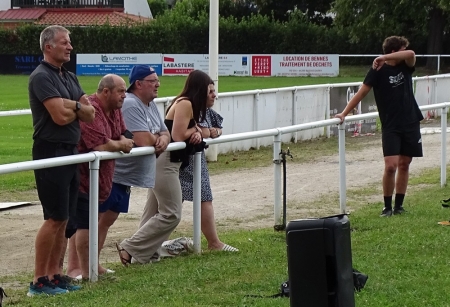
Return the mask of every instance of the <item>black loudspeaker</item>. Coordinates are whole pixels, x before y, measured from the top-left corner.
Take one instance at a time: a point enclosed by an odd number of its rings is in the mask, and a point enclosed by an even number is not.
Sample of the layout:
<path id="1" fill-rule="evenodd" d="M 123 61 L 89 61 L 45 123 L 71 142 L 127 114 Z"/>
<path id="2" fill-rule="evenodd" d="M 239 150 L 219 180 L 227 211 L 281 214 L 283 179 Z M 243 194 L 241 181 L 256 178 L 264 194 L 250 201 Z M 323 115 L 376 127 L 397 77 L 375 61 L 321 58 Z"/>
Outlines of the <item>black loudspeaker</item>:
<path id="1" fill-rule="evenodd" d="M 304 219 L 291 221 L 287 224 L 286 231 L 289 279 L 290 285 L 290 307 L 355 307 L 351 249 L 350 228 L 350 223 L 346 215 L 338 215 L 316 219 Z"/>

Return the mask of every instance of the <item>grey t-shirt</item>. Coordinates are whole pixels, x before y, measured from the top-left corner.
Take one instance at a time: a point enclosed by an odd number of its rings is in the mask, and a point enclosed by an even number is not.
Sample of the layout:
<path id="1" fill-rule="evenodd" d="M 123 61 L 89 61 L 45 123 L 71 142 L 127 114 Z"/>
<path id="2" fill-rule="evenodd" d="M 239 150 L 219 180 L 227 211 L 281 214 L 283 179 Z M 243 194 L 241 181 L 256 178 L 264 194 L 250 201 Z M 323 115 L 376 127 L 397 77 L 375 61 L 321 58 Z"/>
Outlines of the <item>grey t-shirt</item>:
<path id="1" fill-rule="evenodd" d="M 34 132 L 33 139 L 39 138 L 51 142 L 73 144 L 77 144 L 80 138 L 80 127 L 77 119 L 66 125 L 58 125 L 52 119 L 50 114 L 43 103 L 46 99 L 58 97 L 78 101 L 84 93 L 80 85 L 76 76 L 62 67 L 60 75 L 60 69 L 42 60 L 40 65 L 33 71 L 29 78 L 29 82 L 28 86 L 30 106 L 32 113 Z"/>
<path id="2" fill-rule="evenodd" d="M 126 127 L 132 132 L 143 131 L 148 131 L 153 134 L 168 130 L 157 107 L 154 102 L 150 102 L 147 107 L 138 97 L 131 93 L 127 93 L 122 108 L 122 112 Z M 114 177 L 113 182 L 129 186 L 134 186 L 150 188 L 154 187 L 155 179 L 156 158 L 154 154 L 152 155 L 138 156 L 134 157 L 118 159 L 116 161 Z"/>

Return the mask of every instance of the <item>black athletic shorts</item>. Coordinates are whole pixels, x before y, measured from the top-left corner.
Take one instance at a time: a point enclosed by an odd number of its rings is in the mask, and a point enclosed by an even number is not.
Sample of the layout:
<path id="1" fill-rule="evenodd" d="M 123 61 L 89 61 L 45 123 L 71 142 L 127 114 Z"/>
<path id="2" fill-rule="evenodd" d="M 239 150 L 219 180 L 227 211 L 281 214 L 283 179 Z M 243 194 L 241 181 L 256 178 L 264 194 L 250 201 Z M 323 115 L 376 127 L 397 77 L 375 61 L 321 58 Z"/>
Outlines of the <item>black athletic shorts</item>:
<path id="1" fill-rule="evenodd" d="M 78 195 L 78 199 L 77 203 L 76 212 L 74 216 L 70 216 L 66 228 L 65 236 L 68 238 L 72 237 L 72 235 L 76 233 L 77 229 L 89 229 L 89 218 L 90 214 L 89 199 L 89 195 L 79 192 Z"/>
<path id="2" fill-rule="evenodd" d="M 390 156 L 401 155 L 411 157 L 423 157 L 422 146 L 422 140 L 420 130 L 420 122 L 417 122 L 404 127 L 386 130 L 382 130 L 382 138 L 383 156 Z"/>
<path id="3" fill-rule="evenodd" d="M 77 201 L 79 184 L 79 173 L 77 164 L 34 170 L 36 184 L 38 195 L 42 205 L 45 220 L 51 219 L 59 221 L 66 220 L 75 213 Z M 78 153 L 76 145 L 61 143 L 54 143 L 36 139 L 34 142 L 32 152 L 33 160 L 73 155 Z"/>

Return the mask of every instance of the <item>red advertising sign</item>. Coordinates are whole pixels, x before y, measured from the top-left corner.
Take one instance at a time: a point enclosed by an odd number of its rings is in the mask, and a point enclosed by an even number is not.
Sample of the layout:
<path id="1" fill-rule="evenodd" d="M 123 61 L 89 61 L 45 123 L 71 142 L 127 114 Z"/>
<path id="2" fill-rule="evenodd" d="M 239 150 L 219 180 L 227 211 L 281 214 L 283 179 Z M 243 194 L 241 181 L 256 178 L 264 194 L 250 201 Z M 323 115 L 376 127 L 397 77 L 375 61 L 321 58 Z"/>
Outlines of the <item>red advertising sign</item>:
<path id="1" fill-rule="evenodd" d="M 271 76 L 271 56 L 261 56 L 257 55 L 259 56 L 252 56 L 252 76 Z"/>
<path id="2" fill-rule="evenodd" d="M 194 70 L 194 63 L 190 61 L 183 58 L 183 55 L 179 55 L 176 60 L 175 57 L 168 56 L 164 56 L 163 59 L 163 75 L 186 75 L 190 73 L 190 72 Z"/>

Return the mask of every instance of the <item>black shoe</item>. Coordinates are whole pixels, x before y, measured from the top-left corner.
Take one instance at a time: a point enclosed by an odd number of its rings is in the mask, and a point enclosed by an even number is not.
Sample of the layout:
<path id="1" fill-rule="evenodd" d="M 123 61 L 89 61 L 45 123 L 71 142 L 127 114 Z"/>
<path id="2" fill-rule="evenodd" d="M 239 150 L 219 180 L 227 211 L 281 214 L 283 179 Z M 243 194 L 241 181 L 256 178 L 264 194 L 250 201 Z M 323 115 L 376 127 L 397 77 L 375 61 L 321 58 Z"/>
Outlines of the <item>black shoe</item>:
<path id="1" fill-rule="evenodd" d="M 390 208 L 385 208 L 387 207 L 383 208 L 382 213 L 381 212 L 380 217 L 388 217 L 392 216 L 392 209 Z"/>
<path id="2" fill-rule="evenodd" d="M 406 212 L 402 206 L 398 207 L 394 207 L 393 214 L 396 215 L 402 214 Z"/>

